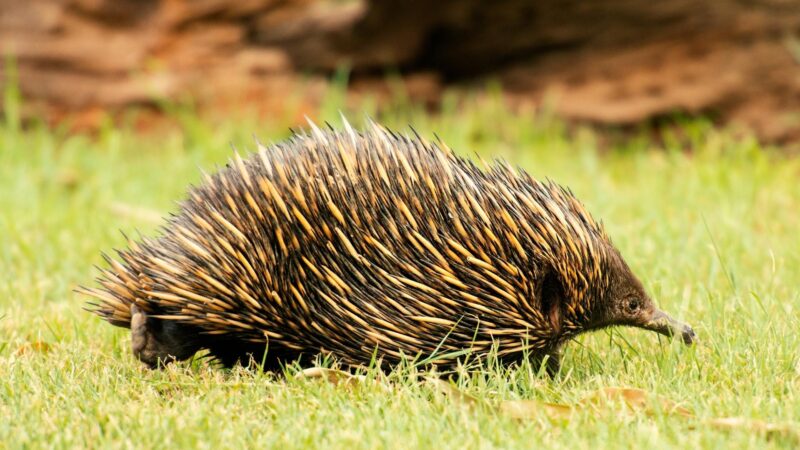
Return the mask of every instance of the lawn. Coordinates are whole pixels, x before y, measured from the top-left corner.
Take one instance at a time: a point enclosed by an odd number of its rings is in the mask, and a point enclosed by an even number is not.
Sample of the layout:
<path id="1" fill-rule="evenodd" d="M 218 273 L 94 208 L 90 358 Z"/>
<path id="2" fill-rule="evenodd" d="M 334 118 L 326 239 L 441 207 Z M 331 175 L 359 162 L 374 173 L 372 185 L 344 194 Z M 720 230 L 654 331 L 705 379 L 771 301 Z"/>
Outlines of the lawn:
<path id="1" fill-rule="evenodd" d="M 174 365 L 163 371 L 148 371 L 131 355 L 127 330 L 114 328 L 82 310 L 85 299 L 71 291 L 79 284 L 92 283 L 103 252 L 124 245 L 123 233 L 157 234 L 161 216 L 173 210 L 189 184 L 200 181 L 200 168 L 211 172 L 231 155 L 231 143 L 241 150 L 253 150 L 252 134 L 267 142 L 287 137 L 293 114 L 259 120 L 245 113 L 235 119 L 201 118 L 182 108 L 172 110 L 175 126 L 142 133 L 127 123 L 106 127 L 94 136 L 77 135 L 35 124 L 22 130 L 12 116 L 0 125 L 0 448 L 8 447 L 397 448 L 748 448 L 793 447 L 799 443 L 790 435 L 760 433 L 755 425 L 726 430 L 708 425 L 707 418 L 740 417 L 786 425 L 800 417 L 800 322 L 800 161 L 701 120 L 684 121 L 656 142 L 642 135 L 602 147 L 599 138 L 587 129 L 568 130 L 545 114 L 513 115 L 496 100 L 447 101 L 443 112 L 433 116 L 406 105 L 376 115 L 385 125 L 404 131 L 410 123 L 424 137 L 439 136 L 460 154 L 505 158 L 540 177 L 548 177 L 570 187 L 596 217 L 603 219 L 611 237 L 662 308 L 693 325 L 701 342 L 692 349 L 642 330 L 616 329 L 583 336 L 567 346 L 562 373 L 553 380 L 529 365 L 507 370 L 492 368 L 455 378 L 457 389 L 480 400 L 476 406 L 417 381 L 407 369 L 377 383 L 338 386 L 315 379 L 294 379 L 295 367 L 276 375 L 240 368 L 225 371 L 200 360 Z M 501 401 L 527 399 L 570 405 L 604 387 L 635 387 L 682 405 L 696 416 L 690 419 L 658 408 L 630 412 L 617 402 L 581 406 L 568 417 L 535 414 L 520 420 L 491 407 Z M 326 107 L 318 119 L 340 124 L 335 105 Z M 362 113 L 353 111 L 352 122 L 361 123 Z"/>

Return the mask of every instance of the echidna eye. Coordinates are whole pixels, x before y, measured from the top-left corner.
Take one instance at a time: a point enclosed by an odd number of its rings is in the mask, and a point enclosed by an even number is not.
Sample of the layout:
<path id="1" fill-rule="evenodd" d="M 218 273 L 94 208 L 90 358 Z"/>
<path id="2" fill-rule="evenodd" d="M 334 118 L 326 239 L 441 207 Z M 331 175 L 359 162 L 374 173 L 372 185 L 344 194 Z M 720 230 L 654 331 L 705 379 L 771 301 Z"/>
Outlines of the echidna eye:
<path id="1" fill-rule="evenodd" d="M 627 306 L 629 311 L 632 312 L 636 312 L 639 308 L 639 304 L 638 300 L 634 299 L 630 299 L 632 300 L 629 300 Z"/>

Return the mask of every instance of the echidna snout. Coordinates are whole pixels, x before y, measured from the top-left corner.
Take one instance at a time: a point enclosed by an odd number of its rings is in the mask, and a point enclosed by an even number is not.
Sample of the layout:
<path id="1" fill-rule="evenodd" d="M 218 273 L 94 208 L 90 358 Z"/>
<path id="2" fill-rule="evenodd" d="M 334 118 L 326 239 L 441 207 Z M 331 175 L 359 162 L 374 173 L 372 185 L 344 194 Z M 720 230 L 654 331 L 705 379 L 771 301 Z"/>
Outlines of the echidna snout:
<path id="1" fill-rule="evenodd" d="M 680 335 L 682 340 L 686 345 L 690 345 L 696 342 L 696 336 L 694 330 L 688 325 L 673 318 L 668 314 L 655 307 L 651 317 L 642 327 L 668 336 Z"/>

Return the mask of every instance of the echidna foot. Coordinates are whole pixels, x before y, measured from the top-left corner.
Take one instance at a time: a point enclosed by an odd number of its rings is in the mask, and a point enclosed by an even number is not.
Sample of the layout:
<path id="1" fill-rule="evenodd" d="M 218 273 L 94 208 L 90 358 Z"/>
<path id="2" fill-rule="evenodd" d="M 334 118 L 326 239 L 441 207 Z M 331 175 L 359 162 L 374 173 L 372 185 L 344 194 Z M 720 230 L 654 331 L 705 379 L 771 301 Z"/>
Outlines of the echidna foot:
<path id="1" fill-rule="evenodd" d="M 138 359 L 152 368 L 162 366 L 174 361 L 185 359 L 194 354 L 196 349 L 188 349 L 186 345 L 180 341 L 180 335 L 173 324 L 148 316 L 146 312 L 135 304 L 131 304 L 131 345 L 133 353 Z"/>

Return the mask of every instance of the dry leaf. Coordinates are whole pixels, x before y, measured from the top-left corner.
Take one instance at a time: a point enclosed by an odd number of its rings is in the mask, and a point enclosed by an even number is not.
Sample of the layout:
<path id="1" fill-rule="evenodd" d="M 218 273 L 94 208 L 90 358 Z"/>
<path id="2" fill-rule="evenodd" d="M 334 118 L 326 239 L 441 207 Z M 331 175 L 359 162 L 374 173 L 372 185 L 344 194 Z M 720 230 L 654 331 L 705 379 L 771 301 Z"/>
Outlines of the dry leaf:
<path id="1" fill-rule="evenodd" d="M 425 382 L 439 392 L 444 394 L 456 401 L 470 407 L 478 405 L 481 402 L 475 397 L 463 392 L 447 381 L 432 377 L 425 377 Z"/>
<path id="2" fill-rule="evenodd" d="M 646 391 L 640 389 L 608 387 L 599 390 L 585 397 L 579 404 L 586 406 L 592 406 L 596 408 L 599 406 L 608 406 L 609 402 L 620 400 L 633 412 L 643 411 L 649 415 L 653 415 L 657 411 L 652 408 L 652 403 L 648 400 L 651 395 Z M 657 396 L 653 396 L 652 401 L 657 401 L 660 406 L 661 411 L 668 414 L 676 414 L 685 417 L 693 417 L 692 412 L 669 399 Z"/>
<path id="3" fill-rule="evenodd" d="M 571 406 L 528 400 L 501 401 L 495 408 L 497 412 L 511 418 L 526 420 L 539 418 L 543 416 L 553 419 L 568 419 L 580 407 L 590 407 L 596 410 L 602 407 L 608 407 L 615 401 L 622 401 L 630 412 L 643 412 L 651 416 L 657 411 L 689 418 L 695 417 L 690 410 L 669 399 L 653 395 L 641 389 L 629 388 L 608 387 L 596 391 L 586 396 L 575 406 Z M 716 418 L 702 421 L 703 425 L 722 430 L 731 430 L 742 429 L 762 434 L 768 439 L 780 437 L 788 438 L 800 443 L 800 431 L 795 424 L 781 424 L 742 418 Z M 449 382 L 434 377 L 425 377 L 425 382 L 440 392 L 452 398 L 457 402 L 471 407 L 481 404 L 481 400 L 463 392 Z M 653 408 L 654 403 L 660 406 L 658 410 Z"/>
<path id="4" fill-rule="evenodd" d="M 724 430 L 738 430 L 738 429 L 755 432 L 763 434 L 766 438 L 785 437 L 790 438 L 796 441 L 800 441 L 800 431 L 796 425 L 785 423 L 781 424 L 762 421 L 760 420 L 737 417 L 728 417 L 724 418 L 717 418 L 705 420 L 702 423 L 713 428 Z"/>
<path id="5" fill-rule="evenodd" d="M 22 345 L 16 350 L 15 355 L 21 355 L 29 352 L 48 353 L 51 349 L 51 345 L 46 342 L 42 341 L 34 341 Z"/>
<path id="6" fill-rule="evenodd" d="M 295 378 L 322 378 L 329 383 L 338 386 L 338 385 L 353 386 L 363 383 L 367 378 L 362 375 L 353 375 L 347 372 L 340 370 L 316 367 L 305 369 L 295 375 Z"/>
<path id="7" fill-rule="evenodd" d="M 570 416 L 574 410 L 570 407 L 563 405 L 541 402 L 534 400 L 510 400 L 498 403 L 495 408 L 498 413 L 517 419 L 529 419 L 542 417 L 543 415 L 552 418 L 561 418 Z M 456 402 L 471 407 L 477 406 L 483 403 L 478 398 L 465 393 L 449 382 L 438 378 L 430 377 L 425 377 L 425 382 L 441 393 L 446 395 L 451 398 Z"/>
<path id="8" fill-rule="evenodd" d="M 573 408 L 565 405 L 542 402 L 534 400 L 509 400 L 500 402 L 498 406 L 498 411 L 506 416 L 517 419 L 532 419 L 544 416 L 551 418 L 569 418 L 574 412 Z"/>
<path id="9" fill-rule="evenodd" d="M 67 189 L 74 189 L 79 183 L 81 179 L 81 176 L 79 172 L 73 169 L 69 169 L 67 168 L 58 173 L 56 179 L 57 183 Z"/>

